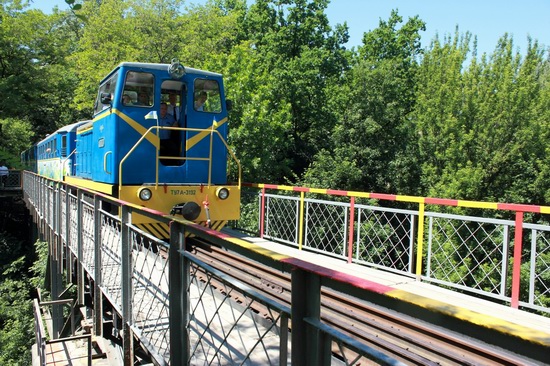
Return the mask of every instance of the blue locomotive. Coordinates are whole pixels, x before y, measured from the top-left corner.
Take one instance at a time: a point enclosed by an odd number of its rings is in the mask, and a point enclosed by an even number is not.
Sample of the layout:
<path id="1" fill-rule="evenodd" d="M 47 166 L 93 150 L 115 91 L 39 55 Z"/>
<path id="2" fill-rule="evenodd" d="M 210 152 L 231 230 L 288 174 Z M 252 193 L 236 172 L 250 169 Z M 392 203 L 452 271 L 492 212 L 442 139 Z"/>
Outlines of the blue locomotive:
<path id="1" fill-rule="evenodd" d="M 94 107 L 93 120 L 79 122 L 59 129 L 22 154 L 22 159 L 32 164 L 32 156 L 36 157 L 36 171 L 41 175 L 107 194 L 125 201 L 166 213 L 180 214 L 187 220 L 198 222 L 219 230 L 230 220 L 238 220 L 240 213 L 240 165 L 227 146 L 229 100 L 225 98 L 222 74 L 184 67 L 175 60 L 170 64 L 136 63 L 122 62 L 101 81 Z M 143 216 L 133 215 L 133 223 L 158 237 L 168 237 L 168 228 Z M 228 183 L 228 170 L 232 163 L 238 176 L 234 184 Z"/>

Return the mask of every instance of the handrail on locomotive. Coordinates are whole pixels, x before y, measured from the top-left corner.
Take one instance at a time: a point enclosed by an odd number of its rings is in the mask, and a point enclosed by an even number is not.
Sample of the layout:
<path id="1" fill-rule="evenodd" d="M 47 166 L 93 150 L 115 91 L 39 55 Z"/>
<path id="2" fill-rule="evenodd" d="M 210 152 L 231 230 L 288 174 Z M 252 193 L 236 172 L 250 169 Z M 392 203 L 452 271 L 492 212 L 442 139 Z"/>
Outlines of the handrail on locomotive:
<path id="1" fill-rule="evenodd" d="M 212 185 L 211 181 L 212 159 L 212 140 L 214 133 L 217 134 L 236 164 L 238 169 L 238 188 L 241 189 L 241 177 L 242 169 L 239 161 L 231 150 L 229 146 L 218 131 L 214 129 L 183 128 L 179 127 L 173 127 L 151 126 L 140 138 L 122 159 L 119 164 L 119 192 L 121 188 L 123 179 L 122 168 L 123 164 L 126 160 L 135 150 L 152 130 L 169 130 L 195 132 L 204 132 L 209 131 L 211 136 L 209 152 L 209 157 L 204 158 L 198 157 L 163 156 L 159 156 L 159 149 L 156 150 L 156 164 L 155 168 L 156 172 L 155 177 L 155 190 L 158 189 L 158 185 L 159 181 L 158 176 L 159 160 L 162 159 L 187 160 L 204 161 L 208 161 L 209 165 L 208 180 L 208 188 Z"/>

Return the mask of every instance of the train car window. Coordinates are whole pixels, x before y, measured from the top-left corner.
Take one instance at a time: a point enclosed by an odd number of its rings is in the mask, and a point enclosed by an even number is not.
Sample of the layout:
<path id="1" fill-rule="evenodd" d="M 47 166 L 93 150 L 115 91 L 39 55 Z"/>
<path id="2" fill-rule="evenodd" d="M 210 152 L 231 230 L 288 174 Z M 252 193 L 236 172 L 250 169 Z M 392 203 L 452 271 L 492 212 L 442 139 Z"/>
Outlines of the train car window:
<path id="1" fill-rule="evenodd" d="M 101 85 L 100 85 L 95 105 L 95 113 L 98 113 L 107 108 L 112 104 L 108 103 L 102 103 L 102 95 L 107 94 L 111 94 L 111 101 L 115 94 L 117 78 L 118 78 L 118 72 L 117 72 Z"/>
<path id="2" fill-rule="evenodd" d="M 154 77 L 152 73 L 129 71 L 126 75 L 123 91 L 121 98 L 124 105 L 129 105 L 145 107 L 151 107 L 154 103 Z"/>
<path id="3" fill-rule="evenodd" d="M 53 152 L 52 150 L 53 156 L 57 156 L 58 155 L 57 148 L 57 139 L 53 140 Z"/>
<path id="4" fill-rule="evenodd" d="M 64 134 L 61 138 L 61 155 L 62 157 L 66 157 L 67 155 L 67 136 L 65 135 Z"/>
<path id="5" fill-rule="evenodd" d="M 214 80 L 196 78 L 194 84 L 194 110 L 201 112 L 220 113 L 222 109 L 221 106 L 221 96 L 218 81 Z"/>

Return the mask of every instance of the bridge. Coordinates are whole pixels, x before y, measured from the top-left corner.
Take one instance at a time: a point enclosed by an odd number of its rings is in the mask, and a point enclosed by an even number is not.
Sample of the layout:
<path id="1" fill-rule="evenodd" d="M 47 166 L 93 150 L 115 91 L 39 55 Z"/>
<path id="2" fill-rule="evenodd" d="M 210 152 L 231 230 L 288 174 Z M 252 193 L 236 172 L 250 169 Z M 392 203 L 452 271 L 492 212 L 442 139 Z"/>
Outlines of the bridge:
<path id="1" fill-rule="evenodd" d="M 14 169 L 10 169 L 7 176 L 0 177 L 0 199 L 10 197 L 14 197 L 21 196 L 22 192 L 22 171 Z"/>
<path id="2" fill-rule="evenodd" d="M 410 360 L 363 340 L 327 321 L 322 306 L 326 291 L 334 291 L 344 296 L 399 311 L 400 317 L 417 319 L 492 345 L 492 352 L 506 354 L 509 364 L 547 364 L 550 359 L 550 226 L 529 221 L 550 214 L 550 207 L 450 200 L 269 185 L 248 185 L 243 195 L 243 219 L 232 225 L 245 230 L 219 232 L 56 181 L 51 181 L 26 172 L 22 180 L 25 199 L 43 240 L 49 242 L 51 301 L 36 301 L 37 348 L 44 365 L 56 340 L 71 342 L 84 336 L 67 330 L 69 321 L 63 308 L 68 302 L 72 317 L 77 312 L 94 337 L 120 339 L 119 364 L 129 365 L 149 362 L 158 365 L 206 364 L 352 365 L 369 361 L 385 365 L 414 364 Z M 209 254 L 221 249 L 220 259 L 233 254 L 290 277 L 289 289 L 274 280 L 262 279 L 258 288 L 242 282 L 243 277 L 222 270 L 190 249 L 198 240 L 207 243 Z M 169 227 L 169 238 L 163 241 L 131 225 L 132 214 L 146 215 Z M 288 292 L 289 302 L 275 300 L 268 290 L 275 288 L 281 293 Z M 50 308 L 47 336 L 42 326 L 46 308 Z M 74 302 L 67 301 L 71 288 L 76 288 Z M 112 215 L 106 206 L 119 208 L 119 215 Z M 85 355 L 90 364 L 100 356 Z M 258 316 L 259 307 L 267 316 Z"/>

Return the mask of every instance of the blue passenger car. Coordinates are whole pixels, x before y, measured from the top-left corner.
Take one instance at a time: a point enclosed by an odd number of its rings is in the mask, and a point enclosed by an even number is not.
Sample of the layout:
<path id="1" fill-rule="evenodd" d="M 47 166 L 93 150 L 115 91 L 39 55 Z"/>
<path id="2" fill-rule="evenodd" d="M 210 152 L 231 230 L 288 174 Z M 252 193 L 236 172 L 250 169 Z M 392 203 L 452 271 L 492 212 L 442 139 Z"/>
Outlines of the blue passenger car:
<path id="1" fill-rule="evenodd" d="M 63 127 L 51 134 L 26 151 L 21 154 L 22 162 L 29 166 L 40 175 L 57 180 L 61 180 L 66 176 L 75 175 L 75 162 L 76 134 L 77 128 L 85 122 L 79 122 Z"/>

